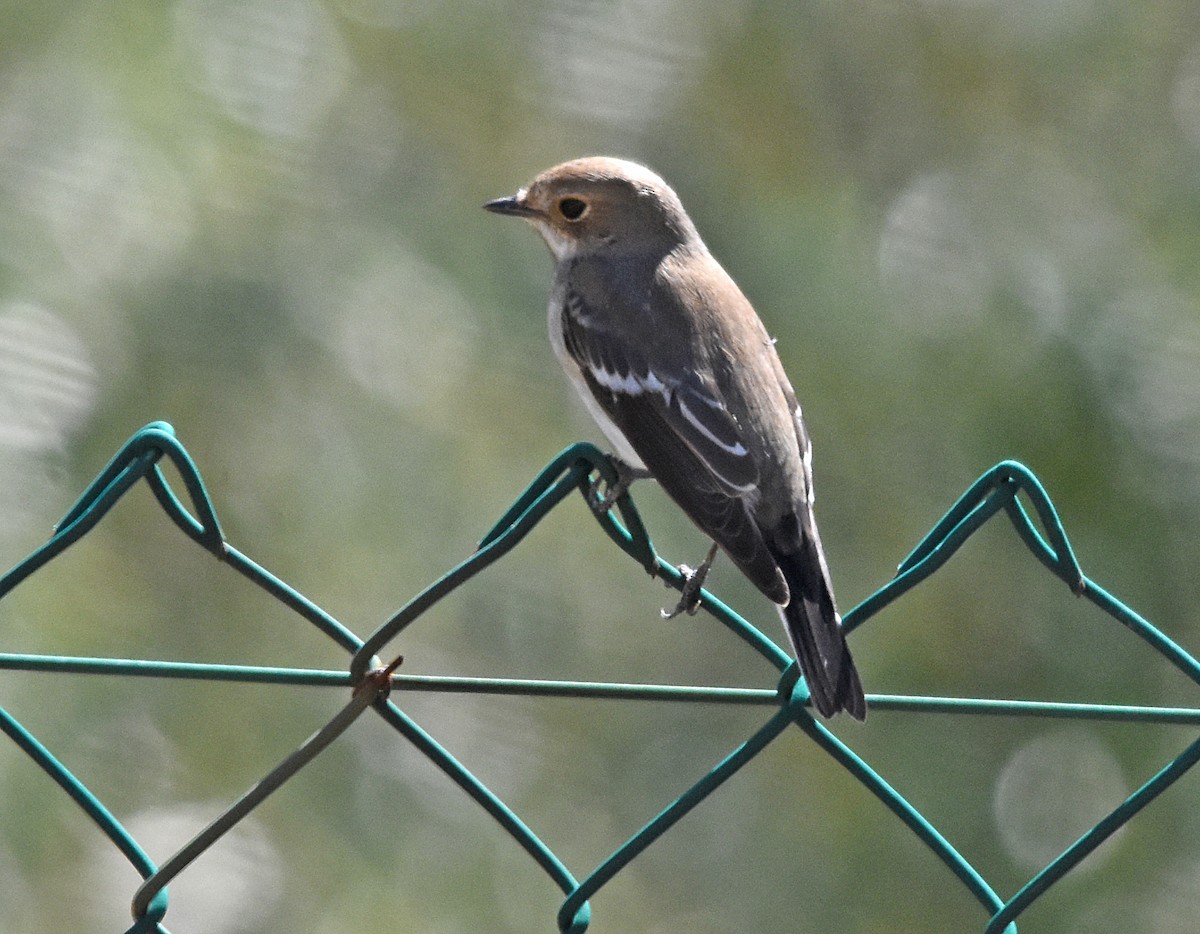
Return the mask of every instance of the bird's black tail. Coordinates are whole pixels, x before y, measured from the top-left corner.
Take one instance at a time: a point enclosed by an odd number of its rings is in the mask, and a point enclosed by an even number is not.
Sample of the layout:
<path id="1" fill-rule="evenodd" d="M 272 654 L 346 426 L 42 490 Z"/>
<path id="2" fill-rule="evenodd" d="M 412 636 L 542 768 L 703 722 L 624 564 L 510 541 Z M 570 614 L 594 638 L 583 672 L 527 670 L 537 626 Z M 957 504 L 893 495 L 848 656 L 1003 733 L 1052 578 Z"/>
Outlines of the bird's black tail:
<path id="1" fill-rule="evenodd" d="M 797 552 L 774 554 L 790 590 L 790 602 L 779 610 L 817 711 L 827 718 L 843 710 L 856 720 L 865 720 L 867 709 L 862 685 L 843 633 L 819 539 L 814 535 L 804 537 Z"/>

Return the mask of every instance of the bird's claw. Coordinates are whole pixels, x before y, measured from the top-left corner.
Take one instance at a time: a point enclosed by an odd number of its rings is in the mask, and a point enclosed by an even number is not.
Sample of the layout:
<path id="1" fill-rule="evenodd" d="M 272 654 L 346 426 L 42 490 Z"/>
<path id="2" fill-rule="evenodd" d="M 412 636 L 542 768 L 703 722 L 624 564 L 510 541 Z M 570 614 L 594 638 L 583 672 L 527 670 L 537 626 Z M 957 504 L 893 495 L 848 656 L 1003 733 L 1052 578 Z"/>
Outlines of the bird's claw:
<path id="1" fill-rule="evenodd" d="M 606 489 L 602 491 L 604 481 L 599 477 L 594 478 L 589 485 L 589 494 L 588 501 L 593 511 L 598 517 L 602 517 L 608 513 L 620 498 L 624 496 L 632 482 L 632 478 L 628 477 L 620 472 L 616 481 L 608 485 Z"/>
<path id="2" fill-rule="evenodd" d="M 701 565 L 694 569 L 683 563 L 676 568 L 684 580 L 679 601 L 673 610 L 661 609 L 660 614 L 664 620 L 673 619 L 684 613 L 693 617 L 702 606 L 701 591 L 717 552 L 717 546 L 714 542 Z"/>
<path id="3" fill-rule="evenodd" d="M 599 475 L 590 481 L 588 501 L 594 513 L 599 517 L 605 516 L 626 493 L 635 480 L 649 477 L 650 473 L 644 469 L 632 466 L 610 454 L 609 459 L 615 471 L 616 479 L 607 485 L 607 489 L 601 492 L 604 481 Z"/>

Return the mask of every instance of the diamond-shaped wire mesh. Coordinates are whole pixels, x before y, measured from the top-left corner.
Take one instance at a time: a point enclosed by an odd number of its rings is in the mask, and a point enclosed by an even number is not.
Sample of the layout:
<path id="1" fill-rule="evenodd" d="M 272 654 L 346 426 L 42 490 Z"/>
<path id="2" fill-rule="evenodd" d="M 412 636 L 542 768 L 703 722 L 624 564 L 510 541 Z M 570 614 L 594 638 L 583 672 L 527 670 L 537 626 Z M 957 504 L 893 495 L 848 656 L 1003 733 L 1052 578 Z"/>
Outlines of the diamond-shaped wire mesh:
<path id="1" fill-rule="evenodd" d="M 185 535 L 318 628 L 351 656 L 347 671 L 10 654 L 0 654 L 0 669 L 344 687 L 351 700 L 308 740 L 161 865 L 156 865 L 132 834 L 52 752 L 8 712 L 0 709 L 0 728 L 77 803 L 145 880 L 133 895 L 131 932 L 166 932 L 167 885 L 281 785 L 304 768 L 369 708 L 496 820 L 565 893 L 556 921 L 560 931 L 582 934 L 592 919 L 588 899 L 788 728 L 795 725 L 926 844 L 980 904 L 983 934 L 1017 934 L 1017 917 L 1200 760 L 1200 739 L 1195 740 L 1008 898 L 1000 896 L 977 869 L 867 761 L 808 712 L 808 692 L 790 656 L 707 590 L 702 607 L 778 671 L 777 683 L 758 689 L 400 675 L 401 656 L 382 664 L 377 657 L 405 629 L 441 599 L 514 548 L 556 506 L 576 491 L 594 497 L 595 477 L 609 483 L 616 479 L 608 459 L 591 444 L 575 444 L 556 457 L 518 498 L 468 558 L 426 588 L 364 640 L 227 542 L 198 470 L 168 424 L 156 422 L 140 430 L 122 448 L 58 525 L 52 538 L 0 579 L 0 599 L 92 530 L 123 495 L 144 479 L 167 515 Z M 403 691 L 442 691 L 763 706 L 766 719 L 742 743 L 584 877 L 576 878 L 546 841 L 541 840 L 508 805 L 404 712 L 395 695 Z M 851 632 L 940 568 L 969 537 L 995 515 L 1003 511 L 1033 555 L 1074 592 L 1132 631 L 1194 682 L 1200 683 L 1200 662 L 1081 572 L 1055 508 L 1037 478 L 1020 463 L 1005 461 L 990 469 L 961 497 L 912 552 L 889 583 L 845 615 L 844 625 Z M 1198 725 L 1200 712 L 1191 709 L 870 694 L 873 711 L 1022 716 Z M 657 556 L 628 494 L 596 519 L 605 533 L 646 571 L 679 589 L 681 573 Z M 159 467 L 164 457 L 176 467 L 185 488 L 182 499 Z"/>

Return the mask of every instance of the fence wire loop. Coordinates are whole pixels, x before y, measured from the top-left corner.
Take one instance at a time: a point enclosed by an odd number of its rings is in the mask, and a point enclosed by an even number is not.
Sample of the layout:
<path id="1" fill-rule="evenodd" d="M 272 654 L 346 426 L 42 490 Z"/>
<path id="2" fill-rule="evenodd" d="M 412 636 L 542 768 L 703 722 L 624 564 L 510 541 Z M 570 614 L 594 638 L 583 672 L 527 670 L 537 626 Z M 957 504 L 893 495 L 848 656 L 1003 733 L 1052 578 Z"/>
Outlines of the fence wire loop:
<path id="1" fill-rule="evenodd" d="M 50 539 L 0 578 L 0 599 L 96 527 L 119 500 L 143 478 L 168 518 L 190 539 L 306 620 L 349 654 L 348 670 L 333 671 L 0 653 L 0 669 L 324 686 L 349 689 L 349 700 L 325 724 L 159 867 L 102 802 L 8 711 L 0 707 L 0 729 L 80 807 L 144 879 L 132 899 L 133 931 L 163 934 L 168 907 L 167 884 L 330 745 L 368 708 L 493 817 L 564 894 L 555 922 L 563 934 L 585 934 L 591 920 L 590 897 L 793 724 L 865 788 L 937 856 L 983 908 L 983 934 L 1017 934 L 1017 917 L 1200 761 L 1199 737 L 1007 899 L 1001 897 L 930 821 L 810 711 L 809 691 L 791 656 L 708 590 L 701 590 L 700 607 L 775 669 L 774 688 L 746 689 L 417 676 L 398 674 L 403 655 L 384 665 L 380 652 L 444 597 L 519 545 L 547 514 L 577 490 L 605 535 L 648 573 L 681 590 L 683 575 L 659 556 L 626 489 L 607 510 L 595 509 L 598 489 L 618 482 L 612 462 L 593 444 L 574 444 L 551 461 L 484 535 L 473 552 L 407 602 L 364 639 L 227 542 L 198 469 L 168 423 L 155 421 L 133 435 L 65 514 Z M 768 711 L 759 727 L 581 880 L 503 801 L 404 712 L 398 701 L 403 693 L 417 690 L 631 699 L 644 701 L 754 704 Z M 940 569 L 978 529 L 1002 510 L 1032 555 L 1052 573 L 1146 643 L 1200 686 L 1200 665 L 1190 653 L 1083 574 L 1053 503 L 1038 479 L 1024 464 L 1003 460 L 976 480 L 900 563 L 893 578 L 844 616 L 849 633 Z M 868 698 L 873 711 L 998 716 L 1033 716 L 1200 725 L 1200 710 L 1019 700 L 873 695 Z M 162 470 L 163 458 L 171 463 L 184 485 L 181 497 Z"/>
<path id="2" fill-rule="evenodd" d="M 779 700 L 780 706 L 788 711 L 793 719 L 797 719 L 811 716 L 810 704 L 811 694 L 805 681 L 801 676 L 798 663 L 794 661 L 783 670 L 778 681 L 777 693 Z"/>

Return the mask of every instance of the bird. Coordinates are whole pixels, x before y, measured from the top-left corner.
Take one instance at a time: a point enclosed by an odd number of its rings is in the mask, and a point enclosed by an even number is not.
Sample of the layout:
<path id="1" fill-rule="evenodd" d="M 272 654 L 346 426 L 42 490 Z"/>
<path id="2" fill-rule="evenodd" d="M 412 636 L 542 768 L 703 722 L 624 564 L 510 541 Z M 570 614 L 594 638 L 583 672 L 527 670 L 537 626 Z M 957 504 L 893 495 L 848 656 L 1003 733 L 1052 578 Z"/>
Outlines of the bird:
<path id="1" fill-rule="evenodd" d="M 773 341 L 748 299 L 709 250 L 674 190 L 652 169 L 624 159 L 592 155 L 547 169 L 514 194 L 486 202 L 486 211 L 527 220 L 546 242 L 555 262 L 548 314 L 551 347 L 589 412 L 611 444 L 619 481 L 600 504 L 609 506 L 632 481 L 651 476 L 713 543 L 704 562 L 696 569 L 680 566 L 687 581 L 677 612 L 699 608 L 699 590 L 719 548 L 777 608 L 816 709 L 826 719 L 842 711 L 861 722 L 867 715 L 866 699 L 842 626 L 813 509 L 812 448 L 800 408 Z"/>

